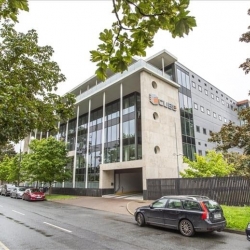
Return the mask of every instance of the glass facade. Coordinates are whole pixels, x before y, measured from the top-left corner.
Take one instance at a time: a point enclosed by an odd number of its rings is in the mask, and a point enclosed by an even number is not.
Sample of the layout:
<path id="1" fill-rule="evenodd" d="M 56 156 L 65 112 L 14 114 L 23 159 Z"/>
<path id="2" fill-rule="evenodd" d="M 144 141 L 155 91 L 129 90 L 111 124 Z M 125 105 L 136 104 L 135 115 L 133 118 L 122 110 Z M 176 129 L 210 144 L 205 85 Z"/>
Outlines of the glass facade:
<path id="1" fill-rule="evenodd" d="M 180 106 L 181 122 L 182 137 L 183 149 L 183 154 L 191 160 L 195 160 L 194 153 L 196 152 L 195 143 L 195 142 L 193 115 L 191 96 L 191 90 L 190 83 L 189 74 L 182 69 L 178 67 L 177 68 L 177 81 L 181 86 L 179 90 L 179 102 Z"/>
<path id="2" fill-rule="evenodd" d="M 133 93 L 123 98 L 122 119 L 122 123 L 121 125 L 120 103 L 120 99 L 105 105 L 104 128 L 104 141 L 102 143 L 103 121 L 103 106 L 90 112 L 90 122 L 88 128 L 88 114 L 79 115 L 78 126 L 77 144 L 76 141 L 76 129 L 77 119 L 74 119 L 68 122 L 68 132 L 66 134 L 67 124 L 61 124 L 58 135 L 58 139 L 65 139 L 67 134 L 67 143 L 69 151 L 74 151 L 76 146 L 76 172 L 75 179 L 76 187 L 85 187 L 86 181 L 88 179 L 87 188 L 99 188 L 99 178 L 100 166 L 103 156 L 103 162 L 106 163 L 121 162 L 120 147 L 120 131 L 122 125 L 122 161 L 128 161 L 142 159 L 141 131 L 141 124 L 140 95 L 137 93 Z M 104 142 L 104 153 L 102 151 L 102 146 Z M 70 164 L 72 168 L 74 164 Z"/>

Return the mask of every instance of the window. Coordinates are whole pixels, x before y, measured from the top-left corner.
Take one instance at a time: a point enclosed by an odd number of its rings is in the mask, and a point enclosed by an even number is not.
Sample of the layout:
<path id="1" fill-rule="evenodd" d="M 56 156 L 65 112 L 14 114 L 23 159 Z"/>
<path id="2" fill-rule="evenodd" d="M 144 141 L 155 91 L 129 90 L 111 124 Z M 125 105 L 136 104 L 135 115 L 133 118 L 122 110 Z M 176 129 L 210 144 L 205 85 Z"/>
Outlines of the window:
<path id="1" fill-rule="evenodd" d="M 198 142 L 198 145 L 201 145 L 201 142 Z"/>
<path id="2" fill-rule="evenodd" d="M 218 91 L 215 92 L 218 94 Z"/>
<path id="3" fill-rule="evenodd" d="M 202 88 L 199 84 L 198 86 L 198 90 L 201 92 L 202 92 Z"/>
<path id="4" fill-rule="evenodd" d="M 196 126 L 196 131 L 199 132 L 200 132 L 200 127 L 198 126 Z"/>
<path id="5" fill-rule="evenodd" d="M 206 134 L 206 130 L 207 129 L 203 128 L 203 134 L 207 135 Z"/>
<path id="6" fill-rule="evenodd" d="M 213 117 L 216 118 L 217 118 L 217 116 L 215 112 L 213 112 Z"/>
<path id="7" fill-rule="evenodd" d="M 208 95 L 208 90 L 206 89 L 204 90 L 206 95 Z"/>
<path id="8" fill-rule="evenodd" d="M 223 97 L 223 94 L 220 95 Z"/>
<path id="9" fill-rule="evenodd" d="M 210 111 L 211 110 L 207 109 L 207 115 L 210 115 Z"/>
<path id="10" fill-rule="evenodd" d="M 221 100 L 222 104 L 224 105 L 225 104 L 224 100 Z"/>
<path id="11" fill-rule="evenodd" d="M 225 124 L 227 121 L 227 119 L 225 117 L 224 120 Z"/>
<path id="12" fill-rule="evenodd" d="M 192 87 L 195 88 L 196 88 L 196 84 L 193 80 L 192 82 Z"/>
<path id="13" fill-rule="evenodd" d="M 152 204 L 152 207 L 157 208 L 164 208 L 166 205 L 168 199 L 167 198 L 163 198 L 157 201 Z"/>
<path id="14" fill-rule="evenodd" d="M 210 131 L 209 129 L 209 135 L 213 134 L 212 133 L 211 129 Z"/>
<path id="15" fill-rule="evenodd" d="M 202 156 L 202 150 L 198 150 L 198 155 Z"/>
<path id="16" fill-rule="evenodd" d="M 231 104 L 231 110 L 233 110 L 233 106 Z"/>
<path id="17" fill-rule="evenodd" d="M 216 96 L 216 101 L 219 102 L 219 98 L 220 97 Z"/>
<path id="18" fill-rule="evenodd" d="M 212 86 L 211 89 L 212 90 L 213 90 Z"/>
<path id="19" fill-rule="evenodd" d="M 201 106 L 200 107 L 201 112 L 205 113 L 204 112 L 204 108 L 205 107 Z"/>
<path id="20" fill-rule="evenodd" d="M 204 83 L 205 86 L 208 86 L 206 85 L 208 84 Z"/>
<path id="21" fill-rule="evenodd" d="M 192 75 L 192 78 L 194 78 L 194 75 Z"/>
<path id="22" fill-rule="evenodd" d="M 227 108 L 229 108 L 229 103 L 227 103 Z"/>
<path id="23" fill-rule="evenodd" d="M 167 205 L 168 208 L 174 209 L 178 209 L 182 208 L 182 204 L 180 200 L 178 199 L 169 199 L 169 201 Z"/>
<path id="24" fill-rule="evenodd" d="M 197 80 L 200 82 L 200 79 Z"/>
<path id="25" fill-rule="evenodd" d="M 205 147 L 207 147 L 207 144 L 205 144 Z"/>
<path id="26" fill-rule="evenodd" d="M 221 115 L 218 115 L 219 120 L 222 121 L 222 119 Z"/>
<path id="27" fill-rule="evenodd" d="M 214 99 L 214 95 L 215 94 L 211 93 L 211 98 Z"/>
<path id="28" fill-rule="evenodd" d="M 194 103 L 194 108 L 198 110 L 198 104 L 196 103 Z"/>
<path id="29" fill-rule="evenodd" d="M 183 205 L 184 209 L 189 210 L 195 210 L 200 211 L 201 209 L 201 208 L 198 202 L 189 200 L 185 200 L 183 203 Z"/>

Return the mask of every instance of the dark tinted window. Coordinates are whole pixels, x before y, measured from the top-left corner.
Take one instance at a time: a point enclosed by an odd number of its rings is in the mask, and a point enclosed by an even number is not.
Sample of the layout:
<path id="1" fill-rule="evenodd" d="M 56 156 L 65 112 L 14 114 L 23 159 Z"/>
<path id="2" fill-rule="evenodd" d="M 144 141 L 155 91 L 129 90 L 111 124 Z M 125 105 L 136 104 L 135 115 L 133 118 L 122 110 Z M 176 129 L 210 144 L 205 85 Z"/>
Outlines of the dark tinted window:
<path id="1" fill-rule="evenodd" d="M 216 202 L 212 200 L 207 200 L 209 201 L 203 201 L 203 203 L 209 211 L 212 211 L 217 209 L 221 209 L 220 205 Z"/>
<path id="2" fill-rule="evenodd" d="M 164 198 L 161 199 L 157 201 L 152 204 L 152 207 L 157 208 L 161 208 L 165 207 L 168 199 Z"/>
<path id="3" fill-rule="evenodd" d="M 182 205 L 180 200 L 178 199 L 169 199 L 169 201 L 167 205 L 167 207 L 173 209 L 177 209 L 182 208 Z"/>
<path id="4" fill-rule="evenodd" d="M 201 210 L 201 208 L 198 202 L 194 201 L 186 200 L 187 201 L 183 201 L 183 208 L 189 210 Z"/>

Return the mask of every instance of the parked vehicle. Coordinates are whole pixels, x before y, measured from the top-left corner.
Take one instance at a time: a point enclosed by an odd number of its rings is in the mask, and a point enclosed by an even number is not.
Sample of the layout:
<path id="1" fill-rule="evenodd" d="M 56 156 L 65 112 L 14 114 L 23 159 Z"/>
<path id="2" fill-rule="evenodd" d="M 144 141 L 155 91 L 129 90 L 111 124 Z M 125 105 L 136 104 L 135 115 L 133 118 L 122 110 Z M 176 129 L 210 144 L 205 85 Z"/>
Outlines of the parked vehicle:
<path id="1" fill-rule="evenodd" d="M 2 192 L 3 185 L 0 185 L 0 196 L 1 194 L 1 190 Z"/>
<path id="2" fill-rule="evenodd" d="M 45 200 L 45 194 L 38 189 L 36 188 L 29 188 L 25 190 L 22 196 L 22 199 L 25 200 L 31 201 L 34 200 Z"/>
<path id="3" fill-rule="evenodd" d="M 13 188 L 10 194 L 11 199 L 12 198 L 16 198 L 16 199 L 20 198 L 21 199 L 24 192 L 27 188 L 23 187 L 17 187 Z"/>
<path id="4" fill-rule="evenodd" d="M 250 241 L 250 221 L 247 226 L 245 231 L 246 231 L 247 240 Z"/>
<path id="5" fill-rule="evenodd" d="M 15 189 L 15 185 L 11 184 L 4 184 L 1 190 L 1 195 L 9 196 L 10 194 L 13 189 L 14 187 Z"/>
<path id="6" fill-rule="evenodd" d="M 207 197 L 203 196 L 189 196 L 165 196 L 155 201 L 151 205 L 137 208 L 134 215 L 136 221 L 139 226 L 150 225 L 159 226 L 167 228 L 179 230 L 181 234 L 188 237 L 194 235 L 195 232 L 203 232 L 222 231 L 226 226 L 226 220 L 224 216 L 223 211 L 221 207 L 216 201 L 212 200 Z"/>

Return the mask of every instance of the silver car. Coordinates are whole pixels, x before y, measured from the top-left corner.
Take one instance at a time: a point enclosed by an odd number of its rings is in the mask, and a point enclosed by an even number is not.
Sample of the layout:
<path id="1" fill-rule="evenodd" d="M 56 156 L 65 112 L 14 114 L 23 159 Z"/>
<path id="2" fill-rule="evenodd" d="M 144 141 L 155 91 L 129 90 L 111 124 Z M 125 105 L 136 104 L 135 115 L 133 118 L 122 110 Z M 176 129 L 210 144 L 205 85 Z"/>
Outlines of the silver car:
<path id="1" fill-rule="evenodd" d="M 23 194 L 26 189 L 25 187 L 16 187 L 14 188 L 13 188 L 10 194 L 11 199 L 12 198 L 21 199 Z"/>

